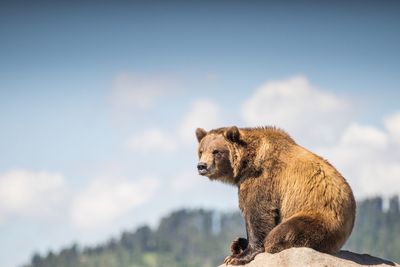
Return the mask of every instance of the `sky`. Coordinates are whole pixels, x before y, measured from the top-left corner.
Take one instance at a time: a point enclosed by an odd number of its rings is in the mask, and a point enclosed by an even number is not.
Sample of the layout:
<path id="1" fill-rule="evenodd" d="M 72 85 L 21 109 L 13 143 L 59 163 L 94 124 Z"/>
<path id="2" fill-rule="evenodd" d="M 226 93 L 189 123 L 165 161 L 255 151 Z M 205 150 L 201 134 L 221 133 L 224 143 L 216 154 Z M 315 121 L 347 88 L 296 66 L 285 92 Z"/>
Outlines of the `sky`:
<path id="1" fill-rule="evenodd" d="M 15 267 L 27 262 L 34 252 L 45 253 L 50 249 L 56 251 L 75 242 L 85 246 L 95 244 L 145 223 L 155 226 L 161 217 L 178 208 L 209 208 L 225 211 L 238 209 L 236 188 L 199 177 L 196 171 L 197 157 L 195 131 L 197 127 L 208 129 L 229 125 L 246 126 L 274 125 L 284 129 L 301 145 L 328 159 L 348 180 L 357 199 L 379 195 L 387 197 L 400 193 L 400 30 L 400 5 L 395 1 L 349 1 L 339 4 L 314 1 L 279 2 L 259 1 L 84 1 L 53 2 L 27 1 L 0 1 L 0 246 L 0 267 Z"/>

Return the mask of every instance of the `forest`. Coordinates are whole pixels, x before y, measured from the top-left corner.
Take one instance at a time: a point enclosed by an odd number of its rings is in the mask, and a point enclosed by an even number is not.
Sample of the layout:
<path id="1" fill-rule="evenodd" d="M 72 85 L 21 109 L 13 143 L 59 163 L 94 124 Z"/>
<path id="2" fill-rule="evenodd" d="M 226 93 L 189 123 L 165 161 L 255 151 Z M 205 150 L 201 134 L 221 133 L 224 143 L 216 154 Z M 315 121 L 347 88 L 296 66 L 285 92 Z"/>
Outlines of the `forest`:
<path id="1" fill-rule="evenodd" d="M 120 235 L 94 247 L 82 247 L 75 243 L 57 252 L 50 251 L 44 255 L 35 254 L 31 257 L 30 262 L 22 267 L 178 267 L 205 267 L 218 266 L 228 254 L 230 243 L 234 237 L 245 236 L 245 229 L 240 212 L 223 213 L 211 210 L 195 209 L 183 209 L 172 213 L 161 219 L 159 225 L 154 229 L 144 225 L 132 231 L 125 231 Z M 388 200 L 388 205 L 384 205 L 384 201 L 382 197 L 369 198 L 358 202 L 356 221 L 352 234 L 343 249 L 361 253 L 365 253 L 395 261 L 400 262 L 400 223 L 399 200 L 397 195 Z"/>

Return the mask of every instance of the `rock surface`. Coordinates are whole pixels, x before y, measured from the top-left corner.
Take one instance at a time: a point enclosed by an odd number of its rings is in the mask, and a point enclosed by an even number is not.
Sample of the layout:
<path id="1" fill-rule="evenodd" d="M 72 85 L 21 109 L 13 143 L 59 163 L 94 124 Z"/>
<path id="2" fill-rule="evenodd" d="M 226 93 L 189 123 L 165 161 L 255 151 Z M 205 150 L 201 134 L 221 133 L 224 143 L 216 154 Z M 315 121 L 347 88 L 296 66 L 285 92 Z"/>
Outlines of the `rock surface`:
<path id="1" fill-rule="evenodd" d="M 262 253 L 256 256 L 255 260 L 243 266 L 250 267 L 299 267 L 304 266 L 341 267 L 371 266 L 377 267 L 380 266 L 400 266 L 400 265 L 388 260 L 386 260 L 371 256 L 367 254 L 359 254 L 346 251 L 341 251 L 335 256 L 319 252 L 309 248 L 291 248 L 276 254 L 272 254 Z M 219 267 L 224 267 L 227 265 L 223 264 Z"/>

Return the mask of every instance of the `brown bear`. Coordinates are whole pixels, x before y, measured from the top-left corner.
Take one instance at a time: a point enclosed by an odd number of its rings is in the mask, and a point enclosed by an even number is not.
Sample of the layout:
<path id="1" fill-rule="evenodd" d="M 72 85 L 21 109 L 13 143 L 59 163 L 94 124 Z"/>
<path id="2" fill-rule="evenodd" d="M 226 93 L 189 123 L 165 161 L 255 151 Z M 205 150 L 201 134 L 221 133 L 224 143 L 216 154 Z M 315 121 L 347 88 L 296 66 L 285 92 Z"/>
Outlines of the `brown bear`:
<path id="1" fill-rule="evenodd" d="M 208 132 L 200 128 L 196 129 L 196 135 L 199 142 L 198 154 L 199 162 L 197 166 L 199 174 L 207 177 L 211 180 L 218 180 L 238 187 L 240 209 L 245 221 L 247 238 L 238 238 L 232 242 L 231 249 L 232 255 L 225 258 L 225 264 L 240 265 L 252 261 L 257 254 L 262 252 L 275 253 L 291 247 L 309 247 L 322 252 L 334 254 L 340 249 L 350 235 L 354 224 L 356 204 L 351 188 L 339 172 L 327 161 L 297 144 L 287 133 L 274 127 L 240 128 L 234 127 L 214 129 Z"/>

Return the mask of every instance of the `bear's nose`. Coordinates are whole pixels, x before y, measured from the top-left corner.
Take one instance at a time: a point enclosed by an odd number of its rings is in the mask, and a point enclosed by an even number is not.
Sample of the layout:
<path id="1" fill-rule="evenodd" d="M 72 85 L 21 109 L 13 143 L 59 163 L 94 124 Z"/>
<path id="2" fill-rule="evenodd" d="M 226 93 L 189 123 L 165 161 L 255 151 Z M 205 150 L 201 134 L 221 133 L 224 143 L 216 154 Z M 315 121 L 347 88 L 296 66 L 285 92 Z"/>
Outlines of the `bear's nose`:
<path id="1" fill-rule="evenodd" d="M 199 162 L 197 166 L 197 168 L 200 174 L 205 174 L 203 173 L 207 172 L 207 164 L 203 162 Z"/>

